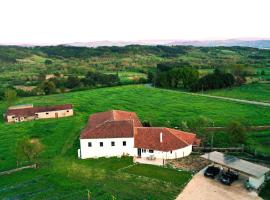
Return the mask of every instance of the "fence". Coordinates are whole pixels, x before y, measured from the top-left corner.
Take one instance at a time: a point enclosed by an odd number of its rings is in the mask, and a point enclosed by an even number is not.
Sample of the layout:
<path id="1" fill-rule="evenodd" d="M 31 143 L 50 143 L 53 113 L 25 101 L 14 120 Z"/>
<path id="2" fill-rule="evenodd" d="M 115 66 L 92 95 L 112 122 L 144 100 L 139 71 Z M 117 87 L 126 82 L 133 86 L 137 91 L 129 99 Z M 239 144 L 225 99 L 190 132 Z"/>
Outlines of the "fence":
<path id="1" fill-rule="evenodd" d="M 220 148 L 212 147 L 214 148 L 208 147 L 193 147 L 193 151 L 197 151 L 206 152 L 214 151 L 229 152 L 242 152 L 244 151 L 244 147 L 234 147 L 224 148 Z"/>
<path id="2" fill-rule="evenodd" d="M 3 175 L 5 175 L 20 171 L 25 169 L 36 168 L 37 168 L 37 165 L 35 164 L 31 165 L 30 165 L 22 167 L 9 170 L 1 172 L 0 171 L 0 176 Z"/>

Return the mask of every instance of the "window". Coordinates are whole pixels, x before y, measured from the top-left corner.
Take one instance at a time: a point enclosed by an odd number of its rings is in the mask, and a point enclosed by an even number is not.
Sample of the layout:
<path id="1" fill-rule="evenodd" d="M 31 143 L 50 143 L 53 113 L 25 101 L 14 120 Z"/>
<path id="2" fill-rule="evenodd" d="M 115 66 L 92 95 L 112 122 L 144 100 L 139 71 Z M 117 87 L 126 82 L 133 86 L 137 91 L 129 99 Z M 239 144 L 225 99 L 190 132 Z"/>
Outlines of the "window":
<path id="1" fill-rule="evenodd" d="M 115 146 L 115 142 L 113 140 L 111 143 L 111 146 Z"/>
<path id="2" fill-rule="evenodd" d="M 69 110 L 65 111 L 68 112 L 69 112 Z"/>
<path id="3" fill-rule="evenodd" d="M 92 147 L 92 143 L 90 142 L 88 142 L 88 147 Z"/>
<path id="4" fill-rule="evenodd" d="M 169 152 L 172 154 L 172 151 Z"/>
<path id="5" fill-rule="evenodd" d="M 47 116 L 49 113 L 46 113 Z"/>
<path id="6" fill-rule="evenodd" d="M 146 153 L 146 149 L 142 149 L 142 152 L 145 153 Z"/>
<path id="7" fill-rule="evenodd" d="M 154 150 L 149 150 L 149 153 L 154 153 Z"/>
<path id="8" fill-rule="evenodd" d="M 100 142 L 100 147 L 103 147 L 103 142 Z"/>
<path id="9" fill-rule="evenodd" d="M 13 120 L 15 117 L 16 116 L 12 116 Z"/>
<path id="10" fill-rule="evenodd" d="M 126 146 L 126 141 L 123 141 L 123 146 Z"/>

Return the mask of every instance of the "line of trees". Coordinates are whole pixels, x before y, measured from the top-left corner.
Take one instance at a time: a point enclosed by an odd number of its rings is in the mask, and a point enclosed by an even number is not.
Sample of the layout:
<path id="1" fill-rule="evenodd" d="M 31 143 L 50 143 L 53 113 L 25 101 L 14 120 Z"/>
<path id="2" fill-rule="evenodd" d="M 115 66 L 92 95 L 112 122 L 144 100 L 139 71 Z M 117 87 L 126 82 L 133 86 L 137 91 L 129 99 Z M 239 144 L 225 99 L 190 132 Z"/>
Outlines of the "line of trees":
<path id="1" fill-rule="evenodd" d="M 228 73 L 221 72 L 220 70 L 216 69 L 213 74 L 208 74 L 199 79 L 198 81 L 193 83 L 191 89 L 191 91 L 202 91 L 212 89 L 218 89 L 231 87 L 236 83 L 235 78 L 232 74 Z"/>
<path id="2" fill-rule="evenodd" d="M 148 79 L 152 82 L 154 86 L 168 88 L 183 88 L 193 92 L 214 89 L 226 88 L 231 87 L 235 85 L 240 85 L 245 82 L 244 76 L 236 75 L 231 74 L 233 73 L 222 71 L 224 70 L 215 69 L 213 73 L 200 77 L 197 69 L 195 69 L 187 64 L 183 63 L 162 63 L 157 65 L 157 69 L 156 72 L 148 72 Z"/>

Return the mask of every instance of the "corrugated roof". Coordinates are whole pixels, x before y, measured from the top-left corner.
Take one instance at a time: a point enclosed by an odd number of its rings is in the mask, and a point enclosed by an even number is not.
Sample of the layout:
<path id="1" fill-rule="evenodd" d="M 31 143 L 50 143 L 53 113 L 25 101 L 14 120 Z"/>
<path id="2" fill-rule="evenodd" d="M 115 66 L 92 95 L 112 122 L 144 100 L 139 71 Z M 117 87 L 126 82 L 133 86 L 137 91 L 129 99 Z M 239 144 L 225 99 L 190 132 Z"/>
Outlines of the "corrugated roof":
<path id="1" fill-rule="evenodd" d="M 265 174 L 270 171 L 270 169 L 266 167 L 256 164 L 249 162 L 245 160 L 240 159 L 234 156 L 226 155 L 222 153 L 215 151 L 213 152 L 204 154 L 200 157 L 207 159 L 216 163 L 227 167 L 238 171 L 255 177 L 259 178 L 263 176 Z"/>

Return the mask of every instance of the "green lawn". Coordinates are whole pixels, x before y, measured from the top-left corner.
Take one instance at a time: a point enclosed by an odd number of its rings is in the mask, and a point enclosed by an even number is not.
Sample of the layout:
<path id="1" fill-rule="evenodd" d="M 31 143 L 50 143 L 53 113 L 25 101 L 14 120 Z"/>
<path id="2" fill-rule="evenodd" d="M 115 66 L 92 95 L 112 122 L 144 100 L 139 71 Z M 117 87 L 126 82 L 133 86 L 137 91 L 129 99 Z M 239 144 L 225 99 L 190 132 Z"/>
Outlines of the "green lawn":
<path id="1" fill-rule="evenodd" d="M 254 153 L 256 149 L 257 154 L 258 153 L 266 156 L 270 156 L 270 147 L 269 149 L 270 143 L 270 131 L 249 131 L 251 132 L 247 132 L 247 137 L 245 145 L 245 147 Z M 228 133 L 227 133 L 224 131 L 219 131 L 214 133 L 214 139 L 213 141 L 214 147 L 228 147 L 232 146 Z M 212 134 L 210 133 L 208 133 L 206 139 L 208 142 L 209 147 L 211 143 L 211 138 Z M 238 146 L 236 143 L 234 146 Z"/>
<path id="2" fill-rule="evenodd" d="M 257 152 L 265 155 L 270 156 L 270 131 L 259 131 L 257 132 L 252 132 L 248 133 L 247 145 L 253 150 L 255 151 L 256 150 Z"/>
<path id="3" fill-rule="evenodd" d="M 45 96 L 22 98 L 18 100 L 17 104 L 28 103 L 34 103 L 34 105 L 50 105 L 66 103 L 73 103 L 75 113 L 73 117 L 25 122 L 16 124 L 5 124 L 2 118 L 0 122 L 0 171 L 16 167 L 16 162 L 14 149 L 17 140 L 25 136 L 38 137 L 45 146 L 45 151 L 41 154 L 40 162 L 45 166 L 37 170 L 28 170 L 6 176 L 1 176 L 0 183 L 0 198 L 23 199 L 46 199 L 56 197 L 53 199 L 83 199 L 86 194 L 88 188 L 96 199 L 111 199 L 111 194 L 120 199 L 174 199 L 191 176 L 190 173 L 139 164 L 121 171 L 118 170 L 132 164 L 131 158 L 122 158 L 78 160 L 76 156 L 79 145 L 78 138 L 82 129 L 85 125 L 90 114 L 111 109 L 121 109 L 137 112 L 141 120 L 151 121 L 153 125 L 174 127 L 184 120 L 188 120 L 202 115 L 214 120 L 216 125 L 224 125 L 234 119 L 257 125 L 269 124 L 270 108 L 224 101 L 203 97 L 179 93 L 179 92 L 146 87 L 141 85 L 128 86 L 107 88 Z M 0 116 L 5 111 L 6 105 L 0 101 Z"/>
<path id="4" fill-rule="evenodd" d="M 149 178 L 153 178 L 157 180 L 168 182 L 177 185 L 184 185 L 191 177 L 191 173 L 189 172 L 182 171 L 179 173 L 175 173 L 175 169 L 168 169 L 164 170 L 163 168 L 156 166 L 149 165 L 143 164 L 145 165 L 141 164 L 139 165 L 135 165 L 131 167 L 124 169 L 124 171 L 129 173 L 141 176 L 144 176 Z"/>
<path id="5" fill-rule="evenodd" d="M 236 87 L 228 89 L 223 89 L 208 91 L 207 94 L 209 94 L 219 96 L 230 97 L 234 98 L 250 100 L 266 102 L 270 102 L 270 84 L 266 84 L 255 83 L 251 84 L 244 85 L 240 87 Z"/>
<path id="6" fill-rule="evenodd" d="M 76 141 L 90 114 L 111 109 L 122 109 L 136 112 L 142 121 L 149 121 L 155 126 L 169 126 L 171 127 L 178 126 L 182 121 L 191 119 L 202 115 L 214 120 L 217 126 L 226 124 L 232 120 L 239 120 L 246 123 L 257 125 L 269 124 L 270 112 L 270 108 L 224 101 L 204 97 L 187 95 L 178 92 L 152 88 L 148 88 L 144 86 L 126 86 L 122 87 L 116 87 L 99 89 L 77 92 L 54 95 L 25 98 L 21 98 L 17 103 L 34 103 L 34 105 L 51 105 L 65 103 L 72 103 L 74 106 L 75 116 L 66 118 L 34 121 L 15 124 L 7 124 L 0 120 L 0 170 L 4 169 L 11 168 L 15 165 L 14 148 L 17 139 L 21 138 L 26 135 L 39 138 L 45 145 L 47 150 L 43 154 L 43 158 L 51 158 L 58 154 L 62 155 Z M 5 109 L 5 104 L 0 102 L 0 113 L 1 117 Z"/>

